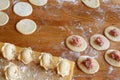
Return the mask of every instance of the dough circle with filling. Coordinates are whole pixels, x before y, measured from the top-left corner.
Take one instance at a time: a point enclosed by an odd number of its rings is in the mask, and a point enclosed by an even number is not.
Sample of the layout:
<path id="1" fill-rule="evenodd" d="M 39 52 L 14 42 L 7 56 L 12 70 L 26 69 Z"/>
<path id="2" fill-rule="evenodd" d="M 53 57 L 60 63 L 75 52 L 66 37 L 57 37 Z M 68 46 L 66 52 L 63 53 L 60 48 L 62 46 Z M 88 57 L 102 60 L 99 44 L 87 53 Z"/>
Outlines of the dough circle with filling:
<path id="1" fill-rule="evenodd" d="M 87 47 L 87 43 L 83 37 L 76 35 L 73 35 L 69 36 L 66 40 L 66 45 L 69 49 L 73 51 L 78 52 L 84 51 Z M 76 37 L 80 39 L 81 41 L 81 46 L 77 47 L 72 45 L 70 42 L 70 40 L 74 37 Z"/>
<path id="2" fill-rule="evenodd" d="M 116 67 L 120 67 L 120 61 L 117 61 L 111 58 L 109 55 L 112 51 L 115 51 L 117 55 L 119 55 L 120 57 L 120 51 L 112 49 L 113 50 L 107 50 L 105 54 L 105 60 L 111 65 Z"/>
<path id="3" fill-rule="evenodd" d="M 116 27 L 112 26 L 110 26 L 106 28 L 104 32 L 105 36 L 112 41 L 120 42 L 120 29 Z M 111 29 L 112 30 L 115 29 L 116 29 L 117 33 L 118 31 L 118 36 L 115 37 L 110 35 L 109 33 Z"/>
<path id="4" fill-rule="evenodd" d="M 88 74 L 93 74 L 97 72 L 98 72 L 99 68 L 99 64 L 98 63 L 94 58 L 87 56 L 80 56 L 78 59 L 77 64 L 80 69 L 84 72 Z M 92 65 L 93 65 L 91 69 L 87 69 L 82 63 L 83 61 L 87 59 L 88 58 L 90 58 L 92 61 Z"/>
<path id="5" fill-rule="evenodd" d="M 91 46 L 97 50 L 105 50 L 109 48 L 110 47 L 110 43 L 108 39 L 102 35 L 100 34 L 93 34 L 95 35 L 91 36 L 90 41 Z M 97 38 L 98 37 L 102 38 L 103 42 L 103 45 L 101 46 L 98 45 L 95 41 Z"/>

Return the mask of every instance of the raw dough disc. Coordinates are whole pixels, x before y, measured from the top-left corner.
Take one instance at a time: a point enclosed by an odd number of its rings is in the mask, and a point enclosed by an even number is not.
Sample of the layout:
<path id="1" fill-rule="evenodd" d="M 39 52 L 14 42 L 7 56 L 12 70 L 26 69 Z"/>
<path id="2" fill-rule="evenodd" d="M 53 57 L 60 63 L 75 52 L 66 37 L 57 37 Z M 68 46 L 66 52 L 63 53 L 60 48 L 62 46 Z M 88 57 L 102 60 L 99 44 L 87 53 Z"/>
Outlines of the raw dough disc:
<path id="1" fill-rule="evenodd" d="M 120 41 L 120 29 L 116 27 L 112 26 L 110 26 L 106 28 L 104 32 L 105 36 L 112 41 Z M 112 30 L 115 29 L 118 31 L 119 35 L 116 37 L 111 36 L 109 33 L 110 30 Z"/>
<path id="2" fill-rule="evenodd" d="M 36 23 L 32 20 L 28 19 L 23 19 L 19 21 L 16 25 L 16 29 L 21 33 L 25 35 L 28 35 L 33 33 L 33 31 L 34 33 L 37 27 Z"/>
<path id="3" fill-rule="evenodd" d="M 83 37 L 76 35 L 73 35 L 69 36 L 66 40 L 66 46 L 73 51 L 78 52 L 84 51 L 87 47 L 87 43 Z M 75 36 L 78 37 L 81 41 L 82 45 L 80 47 L 76 47 L 70 44 L 70 40 Z"/>
<path id="4" fill-rule="evenodd" d="M 3 10 L 7 9 L 10 5 L 10 1 L 8 0 L 0 0 L 0 10 Z"/>
<path id="5" fill-rule="evenodd" d="M 82 0 L 83 3 L 87 6 L 91 8 L 96 8 L 100 6 L 100 1 L 98 0 Z"/>
<path id="6" fill-rule="evenodd" d="M 116 61 L 113 59 L 109 57 L 110 52 L 115 51 L 116 51 L 116 52 L 120 57 L 120 51 L 116 50 L 112 49 L 114 50 L 107 50 L 105 54 L 105 60 L 111 65 L 116 67 L 120 67 L 120 62 Z"/>
<path id="7" fill-rule="evenodd" d="M 2 26 L 8 23 L 9 19 L 9 17 L 5 12 L 1 12 L 0 10 L 0 26 Z"/>
<path id="8" fill-rule="evenodd" d="M 93 34 L 95 35 L 91 36 L 90 41 L 91 46 L 97 50 L 105 50 L 109 48 L 110 44 L 109 40 L 107 38 L 100 34 Z M 95 42 L 95 40 L 97 37 L 101 37 L 103 40 L 104 44 L 102 46 L 98 46 Z"/>
<path id="9" fill-rule="evenodd" d="M 15 13 L 16 14 L 23 17 L 26 16 L 28 16 L 32 14 L 33 9 L 31 5 L 29 3 L 25 2 L 19 2 L 15 4 L 13 10 Z"/>
<path id="10" fill-rule="evenodd" d="M 37 6 L 41 6 L 45 5 L 48 1 L 49 0 L 29 0 L 29 2 Z"/>
<path id="11" fill-rule="evenodd" d="M 94 58 L 87 56 L 80 56 L 78 59 L 77 64 L 80 69 L 84 72 L 88 74 L 93 74 L 97 72 L 98 72 L 99 68 L 99 64 L 98 63 Z M 93 67 L 91 69 L 87 69 L 81 62 L 87 59 L 87 58 L 91 58 L 92 59 L 92 63 Z"/>

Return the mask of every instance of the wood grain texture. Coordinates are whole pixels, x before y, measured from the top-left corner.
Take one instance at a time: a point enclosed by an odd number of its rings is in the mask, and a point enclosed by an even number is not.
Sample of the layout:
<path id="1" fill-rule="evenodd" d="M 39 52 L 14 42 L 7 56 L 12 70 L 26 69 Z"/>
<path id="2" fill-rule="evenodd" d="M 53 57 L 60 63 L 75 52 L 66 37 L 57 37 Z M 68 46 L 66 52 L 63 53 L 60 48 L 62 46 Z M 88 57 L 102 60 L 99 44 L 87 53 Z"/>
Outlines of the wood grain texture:
<path id="1" fill-rule="evenodd" d="M 22 47 L 32 47 L 34 51 L 35 50 L 38 51 L 42 51 L 51 53 L 56 56 L 60 56 L 69 59 L 73 61 L 76 61 L 80 54 L 81 55 L 88 55 L 96 58 L 100 65 L 100 71 L 93 75 L 88 75 L 79 70 L 76 64 L 73 77 L 73 80 L 119 80 L 120 78 L 120 71 L 119 73 L 120 68 L 111 67 L 113 68 L 112 72 L 110 72 L 111 70 L 110 71 L 111 66 L 104 60 L 104 55 L 105 51 L 97 51 L 92 48 L 89 43 L 90 36 L 91 36 L 96 33 L 99 33 L 104 35 L 103 32 L 106 27 L 110 25 L 113 25 L 119 28 L 120 28 L 120 5 L 115 3 L 120 3 L 120 0 L 100 0 L 101 4 L 101 6 L 100 7 L 96 9 L 92 9 L 85 6 L 81 1 L 82 0 L 77 0 L 76 4 L 73 2 L 68 2 L 66 1 L 62 3 L 58 3 L 57 0 L 49 0 L 47 5 L 43 6 L 44 7 L 39 7 L 32 5 L 34 9 L 33 14 L 27 17 L 20 17 L 14 14 L 12 10 L 13 6 L 16 2 L 23 1 L 29 1 L 27 0 L 9 0 L 11 1 L 11 5 L 8 9 L 3 12 L 5 12 L 9 15 L 10 19 L 9 23 L 7 25 L 0 27 L 0 41 L 5 42 L 9 42 Z M 73 52 L 68 49 L 64 43 L 66 38 L 73 34 L 75 34 L 83 36 L 86 40 L 88 44 L 87 48 L 84 52 L 78 53 Z M 18 32 L 15 27 L 16 23 L 20 20 L 25 18 L 28 18 L 34 20 L 37 24 L 37 28 L 36 32 L 31 35 L 23 35 Z M 110 41 L 111 45 L 109 49 L 116 49 L 120 50 L 120 42 L 116 42 Z"/>

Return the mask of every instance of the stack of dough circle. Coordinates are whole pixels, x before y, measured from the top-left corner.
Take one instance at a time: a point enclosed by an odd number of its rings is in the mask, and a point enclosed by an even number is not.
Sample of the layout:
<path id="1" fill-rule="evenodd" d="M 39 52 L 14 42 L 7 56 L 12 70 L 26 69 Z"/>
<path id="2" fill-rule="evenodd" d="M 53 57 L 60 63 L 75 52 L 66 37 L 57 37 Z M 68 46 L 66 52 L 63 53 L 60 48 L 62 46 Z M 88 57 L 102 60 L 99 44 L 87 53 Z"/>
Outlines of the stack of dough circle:
<path id="1" fill-rule="evenodd" d="M 48 1 L 49 0 L 29 0 L 29 2 L 37 6 L 41 6 L 45 5 Z"/>
<path id="2" fill-rule="evenodd" d="M 90 41 L 91 46 L 97 50 L 105 50 L 109 48 L 110 44 L 109 40 L 107 38 L 100 34 L 93 34 L 95 35 L 91 36 Z M 95 41 L 97 37 L 98 37 L 102 38 L 103 42 L 103 45 L 101 46 L 98 45 Z"/>
<path id="3" fill-rule="evenodd" d="M 6 65 L 4 69 L 6 80 L 17 80 L 20 76 L 20 68 L 16 65 L 14 63 L 10 62 L 7 66 Z"/>
<path id="4" fill-rule="evenodd" d="M 98 63 L 94 58 L 87 56 L 80 56 L 78 59 L 77 64 L 80 69 L 84 72 L 88 74 L 93 74 L 97 72 L 98 72 L 99 68 L 99 64 Z M 88 58 L 90 58 L 92 61 L 92 68 L 91 69 L 87 69 L 82 63 L 83 61 L 87 59 Z"/>
<path id="5" fill-rule="evenodd" d="M 83 3 L 87 6 L 91 8 L 98 8 L 100 5 L 100 1 L 98 0 L 82 0 Z"/>
<path id="6" fill-rule="evenodd" d="M 10 1 L 8 0 L 0 0 L 0 10 L 3 10 L 7 9 L 10 5 Z"/>
<path id="7" fill-rule="evenodd" d="M 26 2 L 19 2 L 15 4 L 13 8 L 14 13 L 20 16 L 22 16 L 22 17 L 31 15 L 33 10 L 32 6 L 28 3 Z"/>
<path id="8" fill-rule="evenodd" d="M 70 66 L 69 62 L 65 59 L 61 60 L 61 61 L 58 65 L 57 70 L 58 74 L 59 74 L 63 77 L 69 75 L 70 70 Z"/>
<path id="9" fill-rule="evenodd" d="M 8 43 L 4 43 L 4 47 L 3 45 L 2 50 L 3 57 L 9 60 L 15 59 L 14 58 L 16 52 L 16 48 L 15 45 Z"/>
<path id="10" fill-rule="evenodd" d="M 24 48 L 20 53 L 18 57 L 18 59 L 22 61 L 24 64 L 28 64 L 29 63 L 33 60 L 32 57 L 32 52 L 33 52 L 31 48 Z"/>
<path id="11" fill-rule="evenodd" d="M 9 16 L 4 12 L 0 11 L 0 26 L 2 26 L 8 23 L 9 19 Z"/>
<path id="12" fill-rule="evenodd" d="M 107 50 L 105 54 L 105 60 L 111 65 L 116 67 L 120 67 L 120 61 L 117 61 L 111 58 L 109 55 L 112 51 L 115 51 L 118 56 L 120 57 L 120 51 L 113 49 L 111 50 Z"/>
<path id="13" fill-rule="evenodd" d="M 28 19 L 24 19 L 20 20 L 16 25 L 16 29 L 19 30 L 17 31 L 25 35 L 28 35 L 34 33 L 37 27 L 36 23 L 32 20 Z"/>
<path id="14" fill-rule="evenodd" d="M 73 51 L 78 52 L 84 51 L 87 47 L 87 43 L 83 37 L 76 35 L 73 35 L 69 36 L 66 40 L 66 45 L 69 49 Z M 72 45 L 70 42 L 70 41 L 74 36 L 80 39 L 81 41 L 81 46 L 77 47 Z"/>
<path id="15" fill-rule="evenodd" d="M 106 28 L 104 32 L 105 36 L 112 41 L 120 42 L 120 29 L 116 27 L 112 26 L 110 26 Z M 114 29 L 115 29 L 117 31 L 118 35 L 118 36 L 115 37 L 110 35 L 109 32 Z"/>

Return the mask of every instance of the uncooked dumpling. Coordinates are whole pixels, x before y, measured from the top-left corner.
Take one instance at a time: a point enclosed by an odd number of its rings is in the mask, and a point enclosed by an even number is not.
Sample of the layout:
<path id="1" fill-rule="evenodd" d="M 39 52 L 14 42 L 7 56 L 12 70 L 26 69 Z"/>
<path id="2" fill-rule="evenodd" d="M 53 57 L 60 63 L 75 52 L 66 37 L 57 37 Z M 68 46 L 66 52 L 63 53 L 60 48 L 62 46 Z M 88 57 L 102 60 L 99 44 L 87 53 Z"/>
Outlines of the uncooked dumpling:
<path id="1" fill-rule="evenodd" d="M 7 9 L 10 5 L 10 1 L 8 0 L 0 0 L 0 10 L 3 10 Z"/>
<path id="2" fill-rule="evenodd" d="M 3 48 L 2 46 L 2 51 L 3 57 L 9 60 L 15 59 L 14 58 L 16 52 L 16 48 L 15 45 L 8 43 L 4 43 Z"/>
<path id="3" fill-rule="evenodd" d="M 41 6 L 45 5 L 48 1 L 49 0 L 29 0 L 29 2 L 37 6 Z"/>

